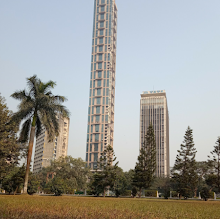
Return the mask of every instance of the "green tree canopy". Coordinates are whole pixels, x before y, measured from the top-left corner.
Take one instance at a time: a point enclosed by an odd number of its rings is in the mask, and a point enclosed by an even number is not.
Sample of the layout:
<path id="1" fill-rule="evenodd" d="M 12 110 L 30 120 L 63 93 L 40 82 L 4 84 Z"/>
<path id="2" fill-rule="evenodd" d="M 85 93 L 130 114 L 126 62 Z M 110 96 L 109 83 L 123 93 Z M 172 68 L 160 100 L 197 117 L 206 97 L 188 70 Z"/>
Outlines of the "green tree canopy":
<path id="1" fill-rule="evenodd" d="M 0 97 L 0 184 L 3 179 L 10 171 L 12 169 L 17 165 L 19 160 L 20 150 L 22 149 L 22 145 L 17 142 L 17 139 L 16 134 L 18 130 L 18 126 L 15 122 L 11 122 L 12 114 L 12 112 L 8 110 L 7 106 L 6 105 L 5 100 L 1 95 Z"/>
<path id="2" fill-rule="evenodd" d="M 29 144 L 27 160 L 27 164 L 25 178 L 24 189 L 24 193 L 27 193 L 27 189 L 29 172 L 33 145 L 35 136 L 38 136 L 41 132 L 43 126 L 45 127 L 48 133 L 48 140 L 53 141 L 54 137 L 59 135 L 59 124 L 57 115 L 59 114 L 64 117 L 68 117 L 69 113 L 65 106 L 62 105 L 63 102 L 67 100 L 65 97 L 57 95 L 52 95 L 51 89 L 55 87 L 56 83 L 51 81 L 44 83 L 34 75 L 33 77 L 27 78 L 28 89 L 15 92 L 10 96 L 12 97 L 20 101 L 21 101 L 18 107 L 18 111 L 13 115 L 13 121 L 19 124 L 22 124 L 19 141 L 23 142 L 27 142 L 29 138 Z"/>

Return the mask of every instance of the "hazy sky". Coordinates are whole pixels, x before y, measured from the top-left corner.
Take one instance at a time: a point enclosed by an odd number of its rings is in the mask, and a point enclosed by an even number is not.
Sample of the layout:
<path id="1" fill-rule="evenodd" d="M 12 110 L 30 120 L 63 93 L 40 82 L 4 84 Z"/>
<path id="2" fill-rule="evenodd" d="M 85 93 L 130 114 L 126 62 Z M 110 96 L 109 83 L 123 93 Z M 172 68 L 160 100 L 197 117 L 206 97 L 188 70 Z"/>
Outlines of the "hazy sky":
<path id="1" fill-rule="evenodd" d="M 139 152 L 139 133 L 140 95 L 142 91 L 166 89 L 167 94 L 170 122 L 170 165 L 173 166 L 177 152 L 179 148 L 188 125 L 193 129 L 195 145 L 198 151 L 196 156 L 197 160 L 206 160 L 208 155 L 220 134 L 220 44 L 220 16 L 219 12 L 220 0 L 137 0 L 117 0 L 118 12 L 118 31 L 116 77 L 115 116 L 115 128 L 114 149 L 120 165 L 125 171 L 134 168 Z M 6 98 L 8 106 L 11 110 L 16 111 L 19 102 L 9 96 L 15 91 L 26 87 L 26 78 L 36 74 L 43 81 L 53 80 L 57 82 L 57 86 L 54 90 L 54 94 L 65 95 L 68 99 L 66 105 L 71 112 L 69 145 L 68 154 L 76 158 L 81 157 L 85 160 L 88 102 L 89 104 L 89 89 L 93 18 L 93 0 L 78 1 L 74 0 L 40 0 L 36 1 L 24 0 L 0 0 L 0 94 Z"/>

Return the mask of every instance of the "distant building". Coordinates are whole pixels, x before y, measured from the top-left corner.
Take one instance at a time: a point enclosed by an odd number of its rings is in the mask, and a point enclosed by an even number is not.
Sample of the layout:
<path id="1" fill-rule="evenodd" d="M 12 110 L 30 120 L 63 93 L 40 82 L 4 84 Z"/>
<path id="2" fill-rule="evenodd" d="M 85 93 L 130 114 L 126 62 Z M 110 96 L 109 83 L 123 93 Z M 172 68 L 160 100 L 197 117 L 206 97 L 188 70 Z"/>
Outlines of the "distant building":
<path id="1" fill-rule="evenodd" d="M 59 136 L 55 138 L 53 142 L 48 142 L 47 135 L 48 135 L 46 130 L 44 127 L 41 133 L 37 138 L 36 140 L 35 151 L 34 159 L 33 170 L 34 173 L 38 172 L 43 168 L 41 167 L 46 167 L 50 165 L 51 161 L 56 159 L 62 156 L 67 156 L 68 143 L 69 131 L 69 126 L 70 122 L 69 118 L 63 118 L 59 117 L 59 127 L 60 129 Z"/>
<path id="2" fill-rule="evenodd" d="M 117 7 L 114 0 L 94 0 L 94 10 L 93 25 L 92 46 L 91 65 L 90 80 L 90 91 L 88 113 L 87 133 L 86 154 L 86 159 L 87 165 L 93 169 L 96 169 L 98 160 L 102 152 L 106 146 L 111 145 L 113 148 L 114 128 L 114 121 L 115 91 L 116 57 L 117 24 Z"/>
<path id="3" fill-rule="evenodd" d="M 156 168 L 156 176 L 170 176 L 169 151 L 169 116 L 167 102 L 166 93 L 163 89 L 158 91 L 146 91 L 141 94 L 140 107 L 140 149 L 144 142 L 144 138 L 150 123 L 152 123 L 154 129 L 155 135 L 157 153 L 156 158 L 157 167 Z"/>

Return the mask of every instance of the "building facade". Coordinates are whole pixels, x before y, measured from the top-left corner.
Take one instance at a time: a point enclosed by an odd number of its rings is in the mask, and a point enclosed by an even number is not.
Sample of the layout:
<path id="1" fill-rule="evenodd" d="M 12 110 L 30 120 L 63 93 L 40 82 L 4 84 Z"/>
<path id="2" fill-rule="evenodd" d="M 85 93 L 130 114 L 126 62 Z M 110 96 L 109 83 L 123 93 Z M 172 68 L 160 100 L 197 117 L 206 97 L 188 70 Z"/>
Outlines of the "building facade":
<path id="1" fill-rule="evenodd" d="M 157 163 L 156 172 L 156 176 L 161 177 L 170 175 L 169 152 L 169 118 L 167 102 L 166 93 L 163 89 L 158 91 L 147 91 L 142 93 L 140 103 L 140 149 L 144 142 L 144 138 L 147 132 L 150 122 L 153 126 L 155 134 L 156 146 L 157 153 L 156 154 L 156 165 Z"/>
<path id="2" fill-rule="evenodd" d="M 88 113 L 87 135 L 86 152 L 86 159 L 87 165 L 96 170 L 97 162 L 102 152 L 107 145 L 111 145 L 113 148 L 114 126 L 114 116 L 115 94 L 115 84 L 116 62 L 116 51 L 117 29 L 117 7 L 114 0 L 94 0 L 94 10 L 92 44 L 91 69 L 90 78 L 90 89 Z"/>
<path id="3" fill-rule="evenodd" d="M 60 128 L 59 136 L 55 138 L 53 142 L 48 142 L 48 135 L 46 129 L 43 127 L 41 134 L 38 136 L 36 140 L 35 151 L 34 159 L 33 170 L 34 173 L 38 172 L 43 168 L 41 167 L 46 167 L 50 165 L 51 161 L 56 159 L 62 156 L 67 156 L 68 145 L 69 129 L 70 122 L 69 118 L 63 118 L 59 116 L 58 115 L 59 123 L 59 130 Z"/>

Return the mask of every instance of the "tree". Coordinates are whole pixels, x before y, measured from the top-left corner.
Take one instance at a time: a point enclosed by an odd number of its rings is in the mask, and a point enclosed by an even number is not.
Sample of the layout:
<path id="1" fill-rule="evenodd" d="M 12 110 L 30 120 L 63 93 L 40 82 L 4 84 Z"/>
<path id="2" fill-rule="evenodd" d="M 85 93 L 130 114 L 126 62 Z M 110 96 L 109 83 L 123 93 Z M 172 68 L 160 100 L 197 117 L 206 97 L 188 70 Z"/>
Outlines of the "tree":
<path id="1" fill-rule="evenodd" d="M 107 188 L 112 188 L 112 190 L 114 186 L 116 181 L 116 173 L 118 166 L 118 162 L 117 162 L 114 164 L 113 164 L 116 160 L 115 154 L 113 148 L 109 145 L 103 152 L 98 162 L 97 163 L 97 168 L 95 173 L 94 173 L 91 185 L 92 188 L 94 193 L 98 194 L 97 195 L 101 192 L 103 192 L 103 196 L 105 197 L 105 195 Z"/>
<path id="2" fill-rule="evenodd" d="M 45 188 L 49 189 L 53 192 L 58 194 L 59 192 L 59 195 L 65 192 L 66 193 L 73 193 L 74 190 L 83 190 L 87 188 L 87 181 L 91 174 L 90 170 L 87 166 L 86 168 L 86 163 L 80 158 L 76 159 L 71 157 L 72 156 L 69 156 L 65 157 L 60 157 L 59 159 L 52 161 L 50 166 L 47 167 L 42 169 L 42 170 L 39 174 L 41 181 L 42 190 Z"/>
<path id="3" fill-rule="evenodd" d="M 59 114 L 64 117 L 68 117 L 69 113 L 67 109 L 61 104 L 68 99 L 62 96 L 54 96 L 50 90 L 55 87 L 56 83 L 52 81 L 44 83 L 34 75 L 33 77 L 27 78 L 28 90 L 17 91 L 10 96 L 22 102 L 18 105 L 19 111 L 13 114 L 13 122 L 17 123 L 22 124 L 22 127 L 19 140 L 22 142 L 27 142 L 29 136 L 29 142 L 26 171 L 24 186 L 24 193 L 27 193 L 28 179 L 31 159 L 34 140 L 35 136 L 38 136 L 41 132 L 43 126 L 45 127 L 48 133 L 48 140 L 53 141 L 54 137 L 59 135 L 59 125 L 57 115 Z"/>
<path id="4" fill-rule="evenodd" d="M 173 179 L 176 185 L 177 192 L 179 192 L 180 198 L 183 196 L 186 198 L 190 197 L 195 191 L 195 189 L 197 185 L 198 177 L 196 171 L 196 163 L 195 159 L 196 153 L 197 152 L 194 146 L 193 138 L 193 134 L 192 128 L 188 127 L 185 133 L 183 144 L 180 145 L 180 150 L 178 150 L 178 154 L 179 153 L 176 157 L 175 163 L 172 171 L 173 177 Z"/>
<path id="5" fill-rule="evenodd" d="M 145 140 L 143 145 L 141 149 L 140 150 L 140 154 L 138 157 L 138 161 L 136 164 L 134 172 L 133 182 L 133 186 L 137 187 L 139 190 L 139 196 L 140 198 L 142 189 L 146 189 L 150 187 L 152 183 L 155 176 L 156 164 L 156 145 L 154 131 L 152 124 L 150 124 L 150 125 L 145 136 Z"/>
<path id="6" fill-rule="evenodd" d="M 218 137 L 216 143 L 215 147 L 214 145 L 214 149 L 215 150 L 211 151 L 211 153 L 213 157 L 212 159 L 208 160 L 211 164 L 211 165 L 213 168 L 213 172 L 212 174 L 216 176 L 210 176 L 209 178 L 215 179 L 213 184 L 215 184 L 216 191 L 220 193 L 220 137 Z M 208 156 L 209 158 L 211 157 L 209 156 Z"/>
<path id="7" fill-rule="evenodd" d="M 31 174 L 29 177 L 28 189 L 27 191 L 29 195 L 33 195 L 34 193 L 38 193 L 37 192 L 40 187 L 40 178 L 38 174 Z"/>
<path id="8" fill-rule="evenodd" d="M 10 194 L 11 192 L 15 192 L 13 193 L 16 194 L 19 188 L 20 188 L 24 181 L 23 181 L 25 173 L 25 168 L 24 166 L 20 167 L 15 166 L 4 178 L 2 182 L 2 186 L 4 190 Z"/>
<path id="9" fill-rule="evenodd" d="M 201 192 L 201 198 L 206 201 L 210 198 L 212 197 L 212 195 L 210 191 L 207 187 L 203 186 L 205 187 L 202 187 Z"/>
<path id="10" fill-rule="evenodd" d="M 122 169 L 123 168 L 118 167 L 116 170 L 116 179 L 115 183 L 113 187 L 113 191 L 115 192 L 116 197 L 118 197 L 122 194 L 127 190 L 128 182 L 126 178 L 125 174 Z"/>
<path id="11" fill-rule="evenodd" d="M 20 151 L 22 149 L 21 144 L 18 143 L 17 140 L 16 134 L 18 130 L 18 126 L 15 122 L 11 122 L 12 114 L 12 112 L 8 110 L 8 109 L 5 103 L 5 99 L 0 95 L 0 183 L 8 174 L 18 163 L 19 159 Z"/>

